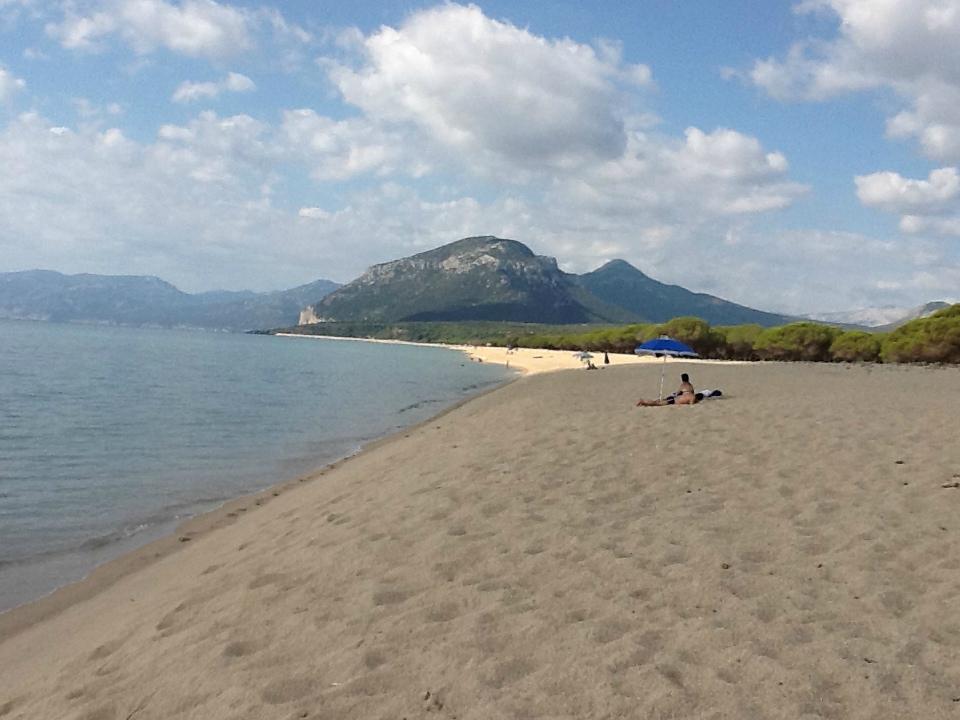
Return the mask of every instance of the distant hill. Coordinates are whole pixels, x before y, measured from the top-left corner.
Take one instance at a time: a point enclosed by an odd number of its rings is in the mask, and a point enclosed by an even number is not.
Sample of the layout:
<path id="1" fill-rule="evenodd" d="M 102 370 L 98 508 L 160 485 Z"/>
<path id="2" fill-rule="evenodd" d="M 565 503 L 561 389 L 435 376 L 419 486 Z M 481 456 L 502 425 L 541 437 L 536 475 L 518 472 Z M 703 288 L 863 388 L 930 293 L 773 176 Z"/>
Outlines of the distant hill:
<path id="1" fill-rule="evenodd" d="M 774 326 L 794 322 L 797 318 L 761 311 L 721 299 L 711 295 L 693 292 L 677 285 L 664 284 L 649 277 L 629 263 L 620 259 L 611 261 L 596 270 L 579 276 L 579 282 L 595 297 L 609 304 L 618 306 L 630 312 L 643 321 L 661 323 L 680 316 L 695 316 L 705 320 L 712 325 L 730 325 L 756 323 L 765 326 Z"/>
<path id="2" fill-rule="evenodd" d="M 949 303 L 941 301 L 933 301 L 917 307 L 909 309 L 900 317 L 889 323 L 873 328 L 877 331 L 889 332 L 913 320 L 929 317 L 940 311 L 952 307 Z"/>
<path id="3" fill-rule="evenodd" d="M 373 266 L 360 277 L 318 301 L 302 315 L 303 322 L 344 321 L 382 322 L 443 321 L 492 321 L 559 324 L 600 323 L 661 322 L 683 315 L 695 315 L 715 324 L 757 323 L 768 326 L 789 323 L 793 318 L 755 310 L 708 295 L 657 282 L 624 261 L 615 259 L 594 272 L 579 276 L 559 271 L 556 259 L 535 255 L 528 247 L 516 241 L 484 236 L 463 239 L 410 257 Z"/>
<path id="4" fill-rule="evenodd" d="M 239 331 L 295 324 L 302 306 L 338 288 L 338 284 L 324 279 L 288 290 L 268 293 L 219 291 L 196 294 L 185 293 L 159 278 L 147 276 L 66 275 L 46 269 L 20 272 L 0 273 L 0 318 L 163 327 L 190 327 Z"/>
<path id="5" fill-rule="evenodd" d="M 516 241 L 484 236 L 463 239 L 423 253 L 374 266 L 358 278 L 320 300 L 312 308 L 315 321 L 357 321 L 380 322 L 423 321 L 508 321 L 540 323 L 629 322 L 634 315 L 618 307 L 608 305 L 583 290 L 575 276 L 560 271 L 555 259 L 536 255 L 526 246 Z"/>
<path id="6" fill-rule="evenodd" d="M 825 322 L 858 326 L 878 331 L 888 331 L 900 326 L 911 320 L 928 316 L 941 309 L 949 306 L 947 302 L 937 301 L 911 308 L 889 306 L 865 308 L 855 310 L 813 314 L 806 316 L 811 319 Z"/>

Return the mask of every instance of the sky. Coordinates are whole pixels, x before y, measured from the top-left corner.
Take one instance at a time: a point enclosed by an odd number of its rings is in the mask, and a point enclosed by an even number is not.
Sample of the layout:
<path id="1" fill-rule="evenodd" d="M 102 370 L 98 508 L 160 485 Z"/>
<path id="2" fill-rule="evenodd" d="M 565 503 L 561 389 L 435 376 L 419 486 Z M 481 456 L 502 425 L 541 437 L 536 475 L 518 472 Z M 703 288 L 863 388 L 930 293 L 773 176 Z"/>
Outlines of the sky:
<path id="1" fill-rule="evenodd" d="M 0 0 L 0 272 L 44 268 L 69 273 L 156 275 L 190 292 L 218 289 L 276 290 L 324 278 L 345 283 L 376 264 L 478 234 L 519 240 L 571 272 L 586 272 L 618 257 L 657 279 L 774 312 L 811 313 L 960 299 L 960 0 L 688 0 L 436 3 L 411 0 L 298 1 L 269 4 L 207 0 Z"/>

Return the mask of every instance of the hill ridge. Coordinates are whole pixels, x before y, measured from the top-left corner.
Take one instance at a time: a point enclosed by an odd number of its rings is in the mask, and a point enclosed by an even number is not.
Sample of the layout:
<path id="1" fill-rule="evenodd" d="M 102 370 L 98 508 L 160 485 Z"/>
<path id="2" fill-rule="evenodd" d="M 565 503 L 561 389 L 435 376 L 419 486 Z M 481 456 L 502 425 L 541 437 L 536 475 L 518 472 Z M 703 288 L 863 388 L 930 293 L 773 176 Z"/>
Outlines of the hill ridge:
<path id="1" fill-rule="evenodd" d="M 669 285 L 652 279 L 624 259 L 611 259 L 592 272 L 579 275 L 562 272 L 555 258 L 536 254 L 521 242 L 489 235 L 472 236 L 402 258 L 371 266 L 361 276 L 307 308 L 304 317 L 315 322 L 361 321 L 370 322 L 392 322 L 438 320 L 479 320 L 566 324 L 590 322 L 663 322 L 677 316 L 696 315 L 714 324 L 754 322 L 767 326 L 789 322 L 794 318 L 749 308 L 703 293 L 695 293 L 677 285 Z"/>

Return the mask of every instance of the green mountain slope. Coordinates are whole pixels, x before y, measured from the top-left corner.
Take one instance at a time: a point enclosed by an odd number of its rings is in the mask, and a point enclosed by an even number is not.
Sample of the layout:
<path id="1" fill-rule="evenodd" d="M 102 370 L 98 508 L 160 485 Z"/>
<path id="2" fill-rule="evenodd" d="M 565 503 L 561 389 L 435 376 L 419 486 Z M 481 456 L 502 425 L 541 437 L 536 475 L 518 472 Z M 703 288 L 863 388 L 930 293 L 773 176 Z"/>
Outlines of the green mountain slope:
<path id="1" fill-rule="evenodd" d="M 702 293 L 695 293 L 679 286 L 661 283 L 649 277 L 630 264 L 622 260 L 612 260 L 595 271 L 579 276 L 579 283 L 595 297 L 609 304 L 618 306 L 631 313 L 640 320 L 648 322 L 664 322 L 674 317 L 695 316 L 703 319 L 714 325 L 726 325 L 755 323 L 765 326 L 774 326 L 792 322 L 795 318 L 757 310 Z"/>
<path id="2" fill-rule="evenodd" d="M 524 245 L 515 241 L 486 236 L 463 239 L 423 253 L 372 267 L 360 277 L 324 298 L 313 307 L 318 320 L 384 322 L 419 321 L 509 321 L 547 323 L 576 323 L 624 321 L 631 319 L 631 315 L 620 308 L 611 307 L 584 292 L 574 277 L 560 271 L 554 259 L 536 255 Z"/>
<path id="3" fill-rule="evenodd" d="M 675 317 L 693 315 L 715 324 L 757 323 L 768 326 L 792 322 L 792 318 L 761 311 L 651 279 L 625 261 L 615 260 L 594 271 L 580 276 L 560 272 L 555 259 L 535 255 L 528 247 L 516 241 L 486 236 L 463 239 L 420 254 L 371 267 L 365 274 L 316 303 L 312 308 L 317 320 L 329 322 L 492 321 L 559 324 L 596 323 L 663 322 Z"/>

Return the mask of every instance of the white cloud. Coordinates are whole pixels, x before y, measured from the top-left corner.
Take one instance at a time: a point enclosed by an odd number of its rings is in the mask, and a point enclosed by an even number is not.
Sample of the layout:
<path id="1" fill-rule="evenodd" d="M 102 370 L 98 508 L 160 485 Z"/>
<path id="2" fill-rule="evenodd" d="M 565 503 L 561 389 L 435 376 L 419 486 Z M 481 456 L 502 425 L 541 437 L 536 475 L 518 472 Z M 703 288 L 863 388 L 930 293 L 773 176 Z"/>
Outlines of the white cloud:
<path id="1" fill-rule="evenodd" d="M 908 104 L 909 108 L 893 116 L 887 123 L 890 137 L 915 137 L 928 157 L 943 161 L 960 162 L 960 0 L 815 0 L 797 4 L 796 12 L 823 12 L 838 19 L 838 35 L 826 41 L 808 41 L 794 45 L 784 59 L 771 58 L 756 62 L 750 74 L 752 81 L 775 97 L 782 99 L 822 100 L 843 93 L 873 88 L 890 88 Z"/>
<path id="2" fill-rule="evenodd" d="M 623 113 L 619 100 L 618 78 L 626 71 L 636 82 L 638 71 L 601 56 L 593 48 L 567 40 L 547 40 L 515 26 L 486 17 L 478 7 L 449 4 L 414 14 L 399 28 L 386 27 L 358 41 L 363 53 L 357 68 L 328 61 L 328 73 L 346 100 L 380 121 L 413 125 L 449 148 L 471 154 L 475 160 L 487 155 L 496 162 L 507 159 L 514 164 L 569 166 L 585 160 L 618 157 L 625 144 Z"/>
<path id="3" fill-rule="evenodd" d="M 708 177 L 716 179 L 759 181 L 783 175 L 788 170 L 788 163 L 781 153 L 764 153 L 760 142 L 756 139 L 728 129 L 720 129 L 708 134 L 697 128 L 688 128 L 685 132 L 686 142 L 682 149 L 676 153 L 676 159 L 680 164 L 682 172 L 692 177 Z"/>
<path id="4" fill-rule="evenodd" d="M 710 218 L 746 215 L 784 208 L 807 190 L 787 180 L 788 163 L 781 153 L 765 151 L 758 140 L 730 129 L 688 129 L 683 141 L 650 131 L 650 116 L 625 113 L 627 86 L 652 82 L 646 66 L 623 65 L 618 44 L 600 41 L 596 49 L 566 40 L 552 41 L 486 16 L 475 6 L 446 5 L 414 14 L 399 28 L 384 27 L 366 37 L 356 31 L 341 35 L 340 45 L 360 52 L 354 67 L 327 59 L 321 62 L 344 98 L 364 111 L 362 117 L 336 122 L 306 110 L 287 113 L 283 124 L 290 143 L 302 148 L 314 163 L 314 178 L 339 179 L 360 173 L 421 175 L 447 171 L 521 188 L 573 213 L 581 211 L 631 217 L 635 234 L 672 222 L 688 225 Z"/>
<path id="5" fill-rule="evenodd" d="M 607 223 L 623 223 L 622 233 L 632 226 L 637 232 L 650 227 L 657 230 L 650 237 L 666 242 L 671 237 L 663 228 L 672 226 L 674 234 L 682 236 L 706 224 L 722 227 L 726 222 L 738 222 L 738 217 L 786 207 L 807 192 L 807 187 L 788 181 L 786 160 L 778 153 L 765 152 L 757 139 L 723 128 L 707 133 L 697 128 L 687 128 L 683 141 L 638 130 L 630 133 L 626 153 L 616 160 L 598 164 L 555 182 L 555 204 L 574 215 L 606 218 Z"/>
<path id="6" fill-rule="evenodd" d="M 145 54 L 161 48 L 193 57 L 221 57 L 234 55 L 253 46 L 253 41 L 250 15 L 242 10 L 210 0 L 184 0 L 179 5 L 162 0 L 106 0 L 84 13 L 68 10 L 62 22 L 48 24 L 47 32 L 59 40 L 64 47 L 72 49 L 93 50 L 107 37 L 116 34 L 131 46 L 137 53 Z"/>
<path id="7" fill-rule="evenodd" d="M 0 104 L 7 102 L 18 92 L 26 86 L 26 82 L 22 79 L 16 77 L 2 66 L 0 66 Z"/>
<path id="8" fill-rule="evenodd" d="M 935 217 L 911 215 L 903 215 L 900 220 L 899 227 L 903 232 L 911 234 L 927 234 L 960 237 L 960 216 L 946 217 Z"/>
<path id="9" fill-rule="evenodd" d="M 906 246 L 899 241 L 873 238 L 856 233 L 833 231 L 779 231 L 766 232 L 748 231 L 739 238 L 735 263 L 724 251 L 715 255 L 712 248 L 701 248 L 701 261 L 687 271 L 693 283 L 707 291 L 766 309 L 799 314 L 891 305 L 910 307 L 932 300 L 957 298 L 960 276 L 960 260 L 952 250 L 950 241 L 918 239 Z M 708 269 L 715 259 L 717 271 L 711 279 Z"/>
<path id="10" fill-rule="evenodd" d="M 156 273 L 192 289 L 209 289 L 213 286 L 286 287 L 290 277 L 306 280 L 336 273 L 337 268 L 317 262 L 326 248 L 309 246 L 306 234 L 298 231 L 295 215 L 275 208 L 263 186 L 271 179 L 270 149 L 262 138 L 262 127 L 245 116 L 224 119 L 208 113 L 151 144 L 137 143 L 115 128 L 101 130 L 59 128 L 36 114 L 24 114 L 0 131 L 0 234 L 0 254 L 7 268 L 47 267 L 67 271 Z"/>
<path id="11" fill-rule="evenodd" d="M 394 130 L 381 127 L 363 118 L 355 118 L 337 121 L 320 115 L 309 109 L 284 111 L 281 128 L 282 142 L 293 158 L 309 164 L 313 178 L 324 181 L 341 180 L 365 174 L 372 174 L 381 177 L 397 173 L 416 178 L 427 173 L 429 167 L 411 139 Z"/>
<path id="12" fill-rule="evenodd" d="M 299 217 L 320 220 L 328 219 L 331 217 L 331 213 L 318 207 L 301 207 L 298 212 Z"/>
<path id="13" fill-rule="evenodd" d="M 216 82 L 196 82 L 185 81 L 178 86 L 172 96 L 173 102 L 190 102 L 205 98 L 216 98 L 222 92 L 249 92 L 255 90 L 256 85 L 250 78 L 240 73 L 230 72 L 225 78 Z"/>
<path id="14" fill-rule="evenodd" d="M 903 232 L 910 234 L 960 235 L 960 174 L 954 166 L 933 170 L 925 181 L 905 178 L 895 172 L 880 172 L 855 178 L 858 198 L 865 205 L 901 215 L 899 226 Z"/>
<path id="15" fill-rule="evenodd" d="M 700 158 L 713 152 L 694 152 L 686 141 L 632 137 L 630 159 L 596 166 L 580 187 L 572 177 L 542 198 L 507 194 L 485 202 L 460 191 L 429 198 L 392 180 L 344 196 L 332 205 L 329 196 L 289 209 L 276 206 L 271 190 L 277 168 L 298 150 L 282 128 L 273 128 L 246 116 L 221 117 L 206 111 L 184 125 L 163 125 L 155 141 L 143 145 L 116 129 L 64 128 L 29 113 L 0 130 L 0 255 L 8 268 L 45 266 L 70 272 L 156 273 L 188 289 L 285 287 L 319 277 L 349 280 L 371 263 L 420 251 L 471 234 L 494 234 L 527 242 L 537 251 L 558 256 L 568 270 L 584 271 L 598 266 L 604 258 L 621 256 L 659 279 L 766 308 L 805 311 L 877 304 L 877 297 L 907 305 L 945 295 L 947 281 L 958 276 L 957 265 L 940 245 L 920 238 L 906 251 L 898 244 L 839 234 L 764 234 L 723 220 L 716 209 L 730 198 L 748 196 L 765 152 L 719 153 L 752 171 L 708 173 L 711 182 L 691 186 L 691 176 L 670 166 L 692 153 Z M 732 143 L 723 133 L 710 140 L 709 133 L 692 146 Z M 723 241 L 731 227 L 738 227 L 735 251 Z M 604 203 L 611 191 L 634 204 Z M 878 289 L 876 281 L 899 283 L 896 289 Z M 741 187 L 716 178 L 743 178 Z"/>
<path id="16" fill-rule="evenodd" d="M 158 132 L 158 142 L 150 148 L 150 159 L 172 176 L 187 177 L 201 183 L 221 186 L 225 188 L 242 187 L 259 188 L 274 166 L 283 156 L 283 150 L 274 142 L 270 127 L 244 114 L 222 118 L 206 110 L 186 126 L 163 125 Z"/>
<path id="17" fill-rule="evenodd" d="M 956 204 L 960 196 L 960 176 L 956 168 L 948 167 L 932 171 L 927 180 L 914 180 L 905 178 L 895 172 L 880 172 L 855 178 L 858 198 L 866 205 L 904 214 L 920 214 L 940 212 Z"/>

